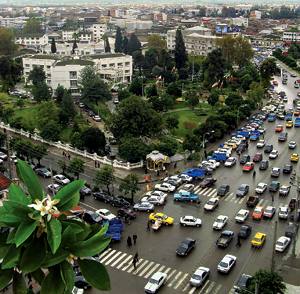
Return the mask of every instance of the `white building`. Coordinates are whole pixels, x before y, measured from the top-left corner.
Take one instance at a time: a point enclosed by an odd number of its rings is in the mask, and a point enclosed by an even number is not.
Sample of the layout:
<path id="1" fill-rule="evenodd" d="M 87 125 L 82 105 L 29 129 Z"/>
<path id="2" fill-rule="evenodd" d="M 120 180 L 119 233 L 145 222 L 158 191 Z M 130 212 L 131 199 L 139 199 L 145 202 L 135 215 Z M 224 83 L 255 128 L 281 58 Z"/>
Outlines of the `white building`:
<path id="1" fill-rule="evenodd" d="M 295 42 L 299 44 L 300 42 L 300 32 L 284 32 L 282 37 L 282 41 L 285 43 L 290 44 L 290 43 Z"/>
<path id="2" fill-rule="evenodd" d="M 103 35 L 107 32 L 107 25 L 105 24 L 93 24 L 90 30 L 92 33 L 92 38 L 93 42 L 100 42 L 98 41 L 102 40 Z"/>
<path id="3" fill-rule="evenodd" d="M 62 31 L 62 40 L 65 41 L 74 41 L 75 39 L 75 37 L 78 41 L 88 43 L 92 41 L 92 33 L 87 31 L 76 31 L 72 30 L 74 31 Z"/>
<path id="4" fill-rule="evenodd" d="M 201 26 L 196 26 L 198 27 L 193 27 L 188 29 L 182 30 L 184 40 L 187 53 L 197 55 L 206 55 L 214 49 L 216 48 L 216 41 L 219 37 L 215 36 L 211 34 L 211 30 Z M 169 30 L 167 33 L 167 48 L 172 51 L 175 49 L 176 30 Z"/>
<path id="5" fill-rule="evenodd" d="M 236 18 L 231 18 L 231 21 L 230 21 L 233 25 L 240 26 L 245 26 L 243 27 L 247 28 L 249 24 L 249 19 L 247 18 L 242 17 L 238 17 Z"/>
<path id="6" fill-rule="evenodd" d="M 153 24 L 154 23 L 150 20 L 146 20 L 130 19 L 115 19 L 110 22 L 112 23 L 119 27 L 128 30 L 126 31 L 141 30 L 149 30 L 152 28 Z"/>
<path id="7" fill-rule="evenodd" d="M 21 29 L 29 18 L 30 17 L 21 16 L 23 17 L 14 17 L 16 18 L 10 17 L 4 17 L 0 16 L 0 27 L 15 28 Z"/>
<path id="8" fill-rule="evenodd" d="M 23 60 L 24 74 L 25 82 L 28 82 L 28 76 L 31 70 L 35 67 L 42 67 L 46 74 L 46 81 L 48 86 L 52 88 L 54 92 L 57 87 L 61 85 L 70 90 L 73 95 L 79 95 L 80 91 L 79 86 L 80 72 L 86 65 L 95 66 L 96 70 L 104 80 L 109 81 L 125 83 L 130 82 L 132 77 L 132 57 L 121 53 L 117 53 L 115 54 L 103 54 L 80 57 L 76 56 L 72 58 L 60 58 L 55 55 L 35 55 L 28 57 L 24 57 Z"/>
<path id="9" fill-rule="evenodd" d="M 24 47 L 33 48 L 39 49 L 46 45 L 51 43 L 52 39 L 58 40 L 59 38 L 60 40 L 60 35 L 56 33 L 46 34 L 41 34 L 43 33 L 39 34 L 31 35 L 23 34 L 17 35 L 15 38 L 15 43 Z"/>

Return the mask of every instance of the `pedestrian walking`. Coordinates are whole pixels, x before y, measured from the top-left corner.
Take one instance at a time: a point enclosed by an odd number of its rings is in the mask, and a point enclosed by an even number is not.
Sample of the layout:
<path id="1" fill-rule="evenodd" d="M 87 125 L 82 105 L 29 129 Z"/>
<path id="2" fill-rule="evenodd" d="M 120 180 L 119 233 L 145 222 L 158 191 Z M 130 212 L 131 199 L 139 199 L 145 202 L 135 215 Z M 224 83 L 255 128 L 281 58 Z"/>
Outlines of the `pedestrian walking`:
<path id="1" fill-rule="evenodd" d="M 128 236 L 127 241 L 127 246 L 130 248 L 132 245 L 132 240 L 130 236 Z"/>
<path id="2" fill-rule="evenodd" d="M 150 231 L 150 222 L 148 220 L 147 225 L 147 231 Z"/>
<path id="3" fill-rule="evenodd" d="M 256 171 L 254 169 L 253 173 L 253 177 L 254 179 L 256 175 Z"/>
<path id="4" fill-rule="evenodd" d="M 132 261 L 132 263 L 134 268 L 134 272 L 137 268 L 137 261 L 134 257 Z"/>
<path id="5" fill-rule="evenodd" d="M 174 165 L 174 169 L 178 168 L 177 167 L 177 162 L 175 162 Z"/>
<path id="6" fill-rule="evenodd" d="M 136 252 L 134 256 L 134 258 L 136 261 L 137 263 L 139 260 L 138 252 Z"/>
<path id="7" fill-rule="evenodd" d="M 207 152 L 208 151 L 204 150 L 204 155 L 206 159 L 207 157 Z"/>
<path id="8" fill-rule="evenodd" d="M 65 152 L 63 150 L 62 155 L 65 157 L 66 156 Z"/>
<path id="9" fill-rule="evenodd" d="M 95 166 L 96 169 L 98 165 L 98 164 L 96 160 L 94 164 Z"/>
<path id="10" fill-rule="evenodd" d="M 69 161 L 71 157 L 69 153 L 68 156 Z"/>
<path id="11" fill-rule="evenodd" d="M 133 240 L 133 244 L 136 245 L 137 237 L 137 236 L 135 233 L 132 238 Z"/>
<path id="12" fill-rule="evenodd" d="M 237 238 L 237 244 L 236 245 L 237 247 L 241 247 L 241 241 L 239 235 Z"/>

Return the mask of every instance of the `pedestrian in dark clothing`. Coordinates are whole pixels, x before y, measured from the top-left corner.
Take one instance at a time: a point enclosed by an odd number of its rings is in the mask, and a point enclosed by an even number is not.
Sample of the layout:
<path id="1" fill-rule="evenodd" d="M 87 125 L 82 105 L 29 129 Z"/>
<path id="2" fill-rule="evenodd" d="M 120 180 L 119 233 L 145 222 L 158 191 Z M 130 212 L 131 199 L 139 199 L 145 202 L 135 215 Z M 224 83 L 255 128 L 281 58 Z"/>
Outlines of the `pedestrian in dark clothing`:
<path id="1" fill-rule="evenodd" d="M 136 245 L 137 237 L 137 236 L 135 233 L 132 238 L 133 240 L 133 244 Z"/>
<path id="2" fill-rule="evenodd" d="M 65 152 L 63 150 L 62 155 L 65 157 L 66 156 Z"/>
<path id="3" fill-rule="evenodd" d="M 158 169 L 157 171 L 157 176 L 161 175 L 160 174 L 160 171 Z"/>
<path id="4" fill-rule="evenodd" d="M 69 153 L 68 156 L 69 161 L 71 157 Z"/>
<path id="5" fill-rule="evenodd" d="M 130 236 L 128 236 L 127 241 L 127 246 L 130 248 L 132 245 L 132 240 Z"/>
<path id="6" fill-rule="evenodd" d="M 148 220 L 147 225 L 147 231 L 150 231 L 150 222 Z"/>
<path id="7" fill-rule="evenodd" d="M 206 159 L 207 157 L 207 152 L 208 151 L 204 150 L 204 155 Z"/>
<path id="8" fill-rule="evenodd" d="M 237 244 L 236 245 L 237 247 L 241 247 L 241 241 L 239 235 L 237 238 Z"/>
<path id="9" fill-rule="evenodd" d="M 177 163 L 175 161 L 174 165 L 174 169 L 178 168 L 177 167 Z"/>
<path id="10" fill-rule="evenodd" d="M 256 171 L 254 169 L 253 173 L 253 177 L 254 179 L 256 175 Z"/>
<path id="11" fill-rule="evenodd" d="M 98 168 L 100 168 L 100 162 L 98 162 Z"/>
<path id="12" fill-rule="evenodd" d="M 137 263 L 139 260 L 138 253 L 136 252 L 133 259 L 136 260 Z"/>
<path id="13" fill-rule="evenodd" d="M 95 163 L 95 168 L 97 168 L 98 164 L 96 160 Z"/>

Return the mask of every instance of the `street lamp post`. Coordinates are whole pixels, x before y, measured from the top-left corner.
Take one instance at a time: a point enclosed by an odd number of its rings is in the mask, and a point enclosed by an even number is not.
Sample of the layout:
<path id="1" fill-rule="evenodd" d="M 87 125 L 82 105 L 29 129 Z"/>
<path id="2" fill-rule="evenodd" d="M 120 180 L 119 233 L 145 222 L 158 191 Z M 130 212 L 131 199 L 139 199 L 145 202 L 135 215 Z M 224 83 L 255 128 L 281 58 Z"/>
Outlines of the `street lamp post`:
<path id="1" fill-rule="evenodd" d="M 204 133 L 202 139 L 202 149 L 203 151 L 202 156 L 202 160 L 204 159 L 206 151 L 206 141 L 205 143 L 206 136 L 208 136 L 214 133 L 214 130 L 212 130 L 212 131 Z"/>

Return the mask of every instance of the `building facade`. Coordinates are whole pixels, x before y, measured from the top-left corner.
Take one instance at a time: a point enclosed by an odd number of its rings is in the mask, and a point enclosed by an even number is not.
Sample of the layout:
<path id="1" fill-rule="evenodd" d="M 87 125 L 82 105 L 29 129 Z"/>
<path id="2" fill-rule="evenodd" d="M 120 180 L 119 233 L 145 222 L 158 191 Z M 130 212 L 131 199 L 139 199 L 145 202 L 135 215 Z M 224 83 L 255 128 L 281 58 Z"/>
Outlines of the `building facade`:
<path id="1" fill-rule="evenodd" d="M 300 41 L 300 32 L 284 32 L 282 37 L 282 41 L 287 44 L 294 43 L 298 43 L 299 45 Z"/>
<path id="2" fill-rule="evenodd" d="M 107 31 L 107 25 L 105 24 L 93 24 L 90 30 L 92 33 L 92 38 L 93 42 L 97 42 L 96 43 L 101 41 L 103 36 Z"/>

